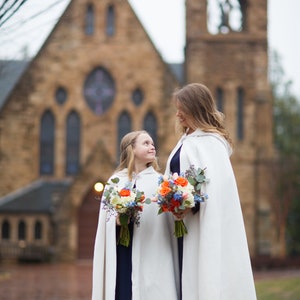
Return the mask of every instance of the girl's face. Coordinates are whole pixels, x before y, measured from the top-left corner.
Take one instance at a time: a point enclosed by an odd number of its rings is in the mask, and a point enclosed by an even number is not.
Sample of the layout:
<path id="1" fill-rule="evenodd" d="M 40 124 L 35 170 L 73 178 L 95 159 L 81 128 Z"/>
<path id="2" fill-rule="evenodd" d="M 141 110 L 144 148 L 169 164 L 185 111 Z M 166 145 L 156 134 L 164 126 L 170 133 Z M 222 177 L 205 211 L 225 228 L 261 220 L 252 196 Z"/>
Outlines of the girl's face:
<path id="1" fill-rule="evenodd" d="M 156 157 L 156 152 L 153 140 L 152 139 L 149 135 L 145 133 L 141 133 L 137 138 L 134 145 L 133 150 L 135 157 L 135 161 L 136 163 L 146 165 L 154 161 Z"/>
<path id="2" fill-rule="evenodd" d="M 188 122 L 188 117 L 187 115 L 183 110 L 179 101 L 176 101 L 176 107 L 177 109 L 176 116 L 178 119 L 182 127 L 183 126 L 184 128 L 188 128 L 189 127 Z"/>

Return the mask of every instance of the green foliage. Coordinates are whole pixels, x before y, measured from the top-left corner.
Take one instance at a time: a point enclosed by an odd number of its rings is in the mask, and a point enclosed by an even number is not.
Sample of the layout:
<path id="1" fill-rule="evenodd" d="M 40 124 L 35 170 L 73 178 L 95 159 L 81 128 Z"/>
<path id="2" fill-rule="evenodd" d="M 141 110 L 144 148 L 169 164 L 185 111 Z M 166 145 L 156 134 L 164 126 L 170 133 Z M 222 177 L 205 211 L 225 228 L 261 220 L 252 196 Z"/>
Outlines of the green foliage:
<path id="1" fill-rule="evenodd" d="M 285 201 L 290 201 L 290 208 L 287 223 L 287 238 L 289 254 L 300 254 L 300 206 L 299 202 L 300 198 L 300 102 L 290 91 L 292 82 L 285 79 L 284 72 L 282 68 L 278 54 L 273 53 L 271 64 L 271 72 L 270 76 L 272 88 L 274 104 L 274 140 L 278 155 L 276 170 L 279 179 L 277 183 L 277 195 L 283 208 Z"/>
<path id="2" fill-rule="evenodd" d="M 119 178 L 117 177 L 113 178 L 111 180 L 114 184 L 118 184 L 119 182 Z"/>

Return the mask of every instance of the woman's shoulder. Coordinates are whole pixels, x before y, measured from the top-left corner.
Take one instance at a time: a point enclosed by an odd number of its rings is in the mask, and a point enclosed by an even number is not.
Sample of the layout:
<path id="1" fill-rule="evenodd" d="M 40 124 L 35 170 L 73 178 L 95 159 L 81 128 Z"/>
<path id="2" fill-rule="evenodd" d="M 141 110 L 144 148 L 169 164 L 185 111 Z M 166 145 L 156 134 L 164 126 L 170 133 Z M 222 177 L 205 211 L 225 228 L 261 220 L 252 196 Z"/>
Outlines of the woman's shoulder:
<path id="1" fill-rule="evenodd" d="M 224 137 L 217 133 L 209 132 L 205 132 L 199 129 L 197 129 L 191 134 L 187 136 L 186 137 L 186 142 L 191 144 L 198 145 L 202 147 L 206 145 L 209 147 L 213 147 L 213 146 L 217 147 L 220 146 L 225 147 L 226 150 L 229 156 L 232 154 L 232 149 L 231 147 Z"/>

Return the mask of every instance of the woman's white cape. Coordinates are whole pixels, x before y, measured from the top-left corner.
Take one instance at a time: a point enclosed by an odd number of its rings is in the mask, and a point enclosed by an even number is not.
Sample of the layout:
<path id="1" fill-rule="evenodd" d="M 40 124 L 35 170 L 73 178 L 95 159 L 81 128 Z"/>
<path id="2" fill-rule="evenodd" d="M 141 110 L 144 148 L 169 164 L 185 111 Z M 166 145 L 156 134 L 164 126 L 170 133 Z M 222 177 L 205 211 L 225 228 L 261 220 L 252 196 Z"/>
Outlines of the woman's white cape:
<path id="1" fill-rule="evenodd" d="M 156 203 L 152 203 L 148 205 L 146 203 L 142 213 L 139 227 L 135 226 L 132 249 L 132 300 L 177 300 L 176 281 L 177 265 L 174 265 L 174 257 L 173 252 L 175 239 L 172 232 L 173 219 L 167 214 L 158 215 L 158 207 Z M 92 300 L 115 300 L 116 269 L 116 223 L 114 215 L 107 220 L 108 216 L 107 212 L 101 208 L 99 214 L 99 218 L 94 250 Z M 153 197 L 158 187 L 158 179 L 159 175 L 151 166 L 137 175 L 134 180 L 138 190 L 144 191 L 146 197 Z M 121 188 L 128 182 L 127 169 L 113 175 L 111 178 L 120 177 L 119 187 Z"/>
<path id="2" fill-rule="evenodd" d="M 229 157 L 231 153 L 229 145 L 223 138 L 216 134 L 205 133 L 197 129 L 194 133 L 182 137 L 172 152 L 167 163 L 166 174 L 170 174 L 170 160 L 181 145 L 180 160 L 180 168 L 182 173 L 191 166 L 206 168 L 206 177 L 210 180 L 205 187 L 208 198 L 205 203 L 201 203 L 200 213 L 194 215 L 190 214 L 184 219 L 188 232 L 184 239 L 182 286 L 183 291 L 182 300 L 252 300 L 256 299 L 255 289 L 243 219 L 238 192 L 234 175 Z"/>

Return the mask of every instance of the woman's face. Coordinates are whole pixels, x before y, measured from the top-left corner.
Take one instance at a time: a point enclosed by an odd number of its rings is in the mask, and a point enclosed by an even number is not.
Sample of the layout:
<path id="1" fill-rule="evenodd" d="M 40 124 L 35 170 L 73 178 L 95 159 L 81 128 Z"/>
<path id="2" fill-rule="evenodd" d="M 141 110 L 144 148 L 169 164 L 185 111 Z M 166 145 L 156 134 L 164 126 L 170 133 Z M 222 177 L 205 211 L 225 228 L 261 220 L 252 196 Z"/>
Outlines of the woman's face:
<path id="1" fill-rule="evenodd" d="M 156 152 L 153 140 L 152 139 L 149 135 L 145 133 L 141 133 L 136 139 L 133 149 L 135 157 L 135 161 L 138 163 L 146 165 L 149 163 L 151 163 L 155 160 L 156 156 Z"/>
<path id="2" fill-rule="evenodd" d="M 177 109 L 176 116 L 178 119 L 182 127 L 187 128 L 189 127 L 188 122 L 188 118 L 187 114 L 183 111 L 182 107 L 179 101 L 176 101 L 176 107 Z"/>

